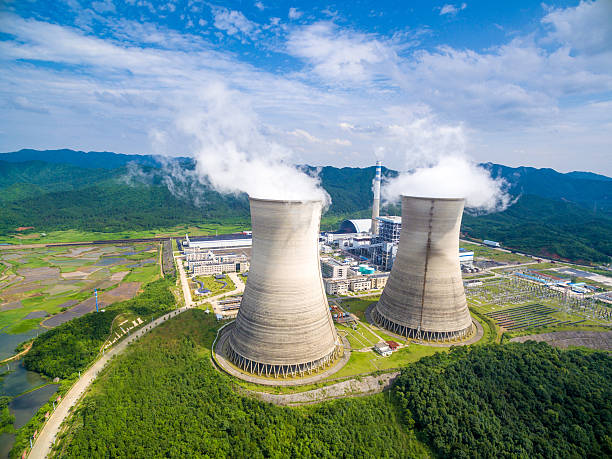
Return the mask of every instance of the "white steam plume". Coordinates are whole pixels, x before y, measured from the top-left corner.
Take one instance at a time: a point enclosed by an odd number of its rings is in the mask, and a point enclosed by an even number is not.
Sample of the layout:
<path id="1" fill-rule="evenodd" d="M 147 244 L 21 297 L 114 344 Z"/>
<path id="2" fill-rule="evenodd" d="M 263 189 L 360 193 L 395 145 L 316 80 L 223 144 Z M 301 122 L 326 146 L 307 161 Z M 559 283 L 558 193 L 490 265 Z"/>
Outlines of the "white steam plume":
<path id="1" fill-rule="evenodd" d="M 396 178 L 389 179 L 383 184 L 382 193 L 384 200 L 395 202 L 403 195 L 440 198 L 465 198 L 467 209 L 473 212 L 484 213 L 502 211 L 512 203 L 510 196 L 506 193 L 507 183 L 502 179 L 493 178 L 487 169 L 483 168 L 465 155 L 466 138 L 462 126 L 451 127 L 439 125 L 429 116 L 417 120 L 409 119 L 406 123 L 389 126 L 388 132 L 397 152 L 398 147 L 404 155 L 405 172 L 400 173 Z"/>
<path id="2" fill-rule="evenodd" d="M 286 148 L 270 140 L 263 134 L 258 122 L 257 117 L 239 93 L 232 91 L 222 84 L 210 84 L 200 95 L 198 109 L 179 119 L 178 124 L 179 130 L 195 138 L 194 157 L 196 161 L 196 172 L 200 180 L 222 193 L 238 194 L 242 192 L 256 198 L 287 200 L 303 200 L 318 199 L 329 205 L 330 197 L 320 185 L 319 178 L 299 170 L 290 162 L 291 152 Z"/>
<path id="3" fill-rule="evenodd" d="M 415 169 L 411 172 L 400 174 L 397 178 L 389 180 L 383 188 L 383 194 L 386 199 L 395 201 L 401 195 L 418 196 L 440 198 L 465 198 L 467 208 L 475 211 L 486 212 L 502 211 L 510 204 L 510 196 L 505 192 L 506 184 L 504 180 L 492 178 L 487 170 L 479 166 L 467 158 L 459 156 L 446 156 L 440 158 L 434 165 Z"/>

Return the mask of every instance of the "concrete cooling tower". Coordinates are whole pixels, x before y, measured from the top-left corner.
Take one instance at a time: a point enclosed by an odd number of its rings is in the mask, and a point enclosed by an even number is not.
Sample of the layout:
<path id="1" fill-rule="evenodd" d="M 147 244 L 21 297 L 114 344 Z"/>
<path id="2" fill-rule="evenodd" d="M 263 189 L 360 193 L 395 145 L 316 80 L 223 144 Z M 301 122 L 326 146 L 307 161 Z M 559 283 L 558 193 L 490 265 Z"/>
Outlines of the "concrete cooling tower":
<path id="1" fill-rule="evenodd" d="M 251 262 L 248 279 L 240 308 L 229 339 L 229 358 L 244 371 L 276 377 L 281 376 L 302 375 L 332 363 L 339 353 L 341 348 L 331 316 L 322 281 L 319 260 L 318 236 L 322 201 L 281 201 L 250 198 L 253 237 Z"/>
<path id="2" fill-rule="evenodd" d="M 379 301 L 372 312 L 373 319 L 381 326 L 395 333 L 411 338 L 435 341 L 449 341 L 464 338 L 472 333 L 472 320 L 468 309 L 464 291 L 458 255 L 459 247 L 459 233 L 464 203 L 463 199 L 426 198 L 402 196 L 402 227 L 397 255 L 390 276 Z"/>

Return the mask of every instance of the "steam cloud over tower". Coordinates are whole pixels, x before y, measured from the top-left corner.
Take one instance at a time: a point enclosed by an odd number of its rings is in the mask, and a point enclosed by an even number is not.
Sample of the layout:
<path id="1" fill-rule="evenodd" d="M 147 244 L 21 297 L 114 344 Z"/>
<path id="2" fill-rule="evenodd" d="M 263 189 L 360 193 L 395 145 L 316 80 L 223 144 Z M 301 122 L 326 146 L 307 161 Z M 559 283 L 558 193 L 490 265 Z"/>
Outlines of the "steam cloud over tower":
<path id="1" fill-rule="evenodd" d="M 397 257 L 392 268 L 389 280 L 372 314 L 375 321 L 388 330 L 407 337 L 437 341 L 460 339 L 470 335 L 473 327 L 467 304 L 462 281 L 459 259 L 457 255 L 459 247 L 459 232 L 465 199 L 426 198 L 402 196 L 402 227 Z"/>
<path id="2" fill-rule="evenodd" d="M 376 162 L 376 170 L 374 182 L 373 187 L 373 197 L 372 218 L 371 231 L 372 235 L 378 235 L 378 223 L 377 218 L 379 217 L 380 203 L 380 197 L 381 177 L 382 171 L 381 162 L 380 160 Z"/>
<path id="3" fill-rule="evenodd" d="M 339 341 L 333 324 L 322 281 L 318 253 L 318 237 L 322 201 L 281 201 L 250 198 L 250 202 L 253 236 L 252 255 L 248 279 L 239 312 L 229 339 L 229 356 L 236 365 L 247 372 L 276 376 L 286 376 L 306 373 L 331 363 L 339 352 Z"/>

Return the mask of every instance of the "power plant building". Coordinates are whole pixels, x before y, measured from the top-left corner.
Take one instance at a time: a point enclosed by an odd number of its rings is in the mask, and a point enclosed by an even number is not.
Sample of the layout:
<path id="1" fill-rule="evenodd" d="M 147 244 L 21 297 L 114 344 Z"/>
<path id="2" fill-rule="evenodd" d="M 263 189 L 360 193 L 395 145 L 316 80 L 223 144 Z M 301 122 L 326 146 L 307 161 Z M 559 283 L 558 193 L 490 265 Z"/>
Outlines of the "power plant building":
<path id="1" fill-rule="evenodd" d="M 341 352 L 342 348 L 335 329 L 325 294 L 319 260 L 318 237 L 322 201 L 281 201 L 250 198 L 253 239 L 250 272 L 239 311 L 228 338 L 228 355 L 235 365 L 247 372 L 276 377 L 284 377 L 309 373 L 332 363 Z"/>
<path id="2" fill-rule="evenodd" d="M 321 262 L 321 266 L 322 276 L 325 278 L 330 278 L 334 279 L 345 278 L 347 277 L 349 267 L 347 265 L 343 264 L 332 258 L 330 258 Z"/>
<path id="3" fill-rule="evenodd" d="M 459 247 L 459 232 L 464 204 L 464 199 L 425 198 L 402 196 L 402 214 L 404 218 L 397 255 L 388 281 L 379 301 L 372 312 L 373 319 L 383 327 L 395 333 L 411 338 L 439 341 L 449 341 L 464 338 L 472 333 L 472 321 L 467 305 L 458 257 Z"/>

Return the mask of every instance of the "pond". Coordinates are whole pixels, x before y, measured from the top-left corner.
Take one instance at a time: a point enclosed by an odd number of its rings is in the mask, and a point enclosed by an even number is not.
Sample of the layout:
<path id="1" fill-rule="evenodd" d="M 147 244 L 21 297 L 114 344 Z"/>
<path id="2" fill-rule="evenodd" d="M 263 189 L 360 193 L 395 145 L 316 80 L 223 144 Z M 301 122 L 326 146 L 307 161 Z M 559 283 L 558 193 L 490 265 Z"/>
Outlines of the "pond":
<path id="1" fill-rule="evenodd" d="M 3 365 L 0 369 L 4 372 L 9 368 L 9 373 L 4 376 L 2 381 L 0 384 L 0 395 L 13 397 L 24 392 L 40 386 L 48 382 L 48 381 L 39 374 L 35 372 L 27 370 L 24 366 L 22 360 Z"/>
<path id="2" fill-rule="evenodd" d="M 128 262 L 125 258 L 117 257 L 103 257 L 94 265 L 99 266 L 109 266 L 115 264 L 123 264 Z"/>
<path id="3" fill-rule="evenodd" d="M 0 331 L 0 360 L 2 360 L 15 355 L 15 349 L 19 344 L 32 338 L 36 336 L 43 331 L 39 329 L 34 329 L 24 333 L 16 334 L 12 334 L 4 333 Z"/>
<path id="4" fill-rule="evenodd" d="M 15 434 L 11 433 L 2 433 L 0 436 L 0 459 L 9 458 L 9 453 L 13 446 L 15 439 Z"/>
<path id="5" fill-rule="evenodd" d="M 9 410 L 15 417 L 14 429 L 19 429 L 29 422 L 29 421 L 42 405 L 46 403 L 57 390 L 59 386 L 58 384 L 49 384 L 38 389 L 13 399 L 9 404 Z"/>

